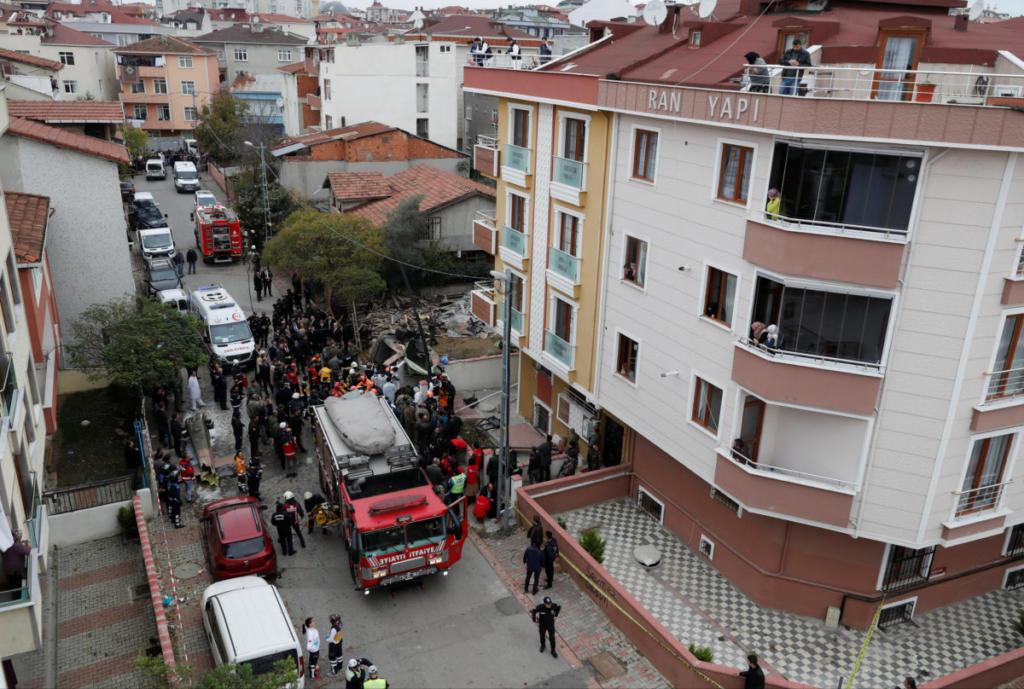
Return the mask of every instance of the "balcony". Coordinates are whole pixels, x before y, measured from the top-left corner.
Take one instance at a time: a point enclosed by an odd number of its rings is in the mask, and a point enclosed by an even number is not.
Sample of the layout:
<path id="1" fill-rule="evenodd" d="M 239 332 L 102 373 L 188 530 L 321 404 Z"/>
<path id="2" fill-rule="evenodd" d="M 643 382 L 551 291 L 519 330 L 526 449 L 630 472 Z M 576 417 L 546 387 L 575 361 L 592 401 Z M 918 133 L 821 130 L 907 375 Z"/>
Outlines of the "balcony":
<path id="1" fill-rule="evenodd" d="M 523 323 L 523 313 L 513 308 L 510 311 L 511 315 L 510 320 L 512 330 L 520 335 L 524 334 Z"/>
<path id="2" fill-rule="evenodd" d="M 572 159 L 565 158 L 553 155 L 551 194 L 554 198 L 579 206 L 581 201 L 580 194 L 586 190 L 586 163 Z"/>
<path id="3" fill-rule="evenodd" d="M 499 178 L 500 151 L 498 147 L 497 140 L 493 137 L 478 135 L 473 154 L 473 166 L 475 170 L 484 175 L 493 178 Z"/>
<path id="4" fill-rule="evenodd" d="M 982 432 L 1024 424 L 1024 368 L 1006 370 L 985 373 L 985 395 L 983 404 L 975 407 L 973 411 L 971 426 L 971 431 Z"/>
<path id="5" fill-rule="evenodd" d="M 580 260 L 568 253 L 562 251 L 555 247 L 549 247 L 548 266 L 547 270 L 549 282 L 561 290 L 573 294 L 575 286 L 579 285 L 580 265 Z"/>
<path id="6" fill-rule="evenodd" d="M 545 330 L 544 352 L 557 362 L 570 371 L 574 369 L 574 357 L 575 347 L 570 344 L 550 330 Z"/>
<path id="7" fill-rule="evenodd" d="M 527 178 L 531 173 L 530 168 L 530 161 L 531 153 L 530 149 L 510 144 L 505 144 L 501 162 L 501 177 L 519 186 L 526 186 Z"/>
<path id="8" fill-rule="evenodd" d="M 495 295 L 493 283 L 477 282 L 471 293 L 471 311 L 472 315 L 479 319 L 487 325 L 493 327 L 497 321 L 497 305 L 495 301 Z"/>
<path id="9" fill-rule="evenodd" d="M 505 225 L 503 225 L 501 233 L 501 246 L 516 255 L 521 259 L 528 258 L 528 248 L 529 244 L 526 234 Z"/>
<path id="10" fill-rule="evenodd" d="M 497 238 L 496 221 L 494 216 L 483 211 L 479 210 L 475 212 L 473 224 L 473 241 L 475 246 L 493 256 L 497 251 Z"/>
<path id="11" fill-rule="evenodd" d="M 166 94 L 160 94 L 148 92 L 144 93 L 131 93 L 130 90 L 124 90 L 119 95 L 121 102 L 127 104 L 141 103 L 150 104 L 170 104 L 170 95 Z"/>
<path id="12" fill-rule="evenodd" d="M 26 570 L 19 585 L 15 587 L 4 586 L 0 593 L 0 637 L 10 641 L 4 651 L 7 656 L 37 650 L 41 642 L 42 614 L 42 593 L 39 581 L 39 571 L 41 564 L 39 553 L 48 550 L 46 524 L 47 516 L 45 506 L 38 505 L 30 512 L 35 516 L 27 522 L 27 535 L 32 546 L 32 553 L 28 556 Z"/>

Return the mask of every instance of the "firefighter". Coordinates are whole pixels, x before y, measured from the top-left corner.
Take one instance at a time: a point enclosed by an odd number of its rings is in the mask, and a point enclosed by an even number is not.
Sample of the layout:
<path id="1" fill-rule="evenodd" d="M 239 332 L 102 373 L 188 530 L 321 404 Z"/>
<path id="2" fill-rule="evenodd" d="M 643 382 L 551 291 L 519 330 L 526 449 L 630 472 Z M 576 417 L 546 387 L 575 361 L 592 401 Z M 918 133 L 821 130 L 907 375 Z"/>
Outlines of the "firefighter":
<path id="1" fill-rule="evenodd" d="M 284 494 L 285 501 L 284 505 L 286 510 L 291 518 L 291 525 L 300 542 L 302 548 L 306 547 L 305 541 L 302 533 L 301 524 L 302 518 L 306 515 L 302 507 L 291 491 L 286 491 Z"/>
<path id="2" fill-rule="evenodd" d="M 245 459 L 242 452 L 238 451 L 234 457 L 235 472 L 238 486 L 239 494 L 243 495 L 248 492 L 247 475 L 247 469 Z"/>
<path id="3" fill-rule="evenodd" d="M 307 533 L 312 534 L 315 528 L 314 512 L 318 507 L 326 502 L 323 496 L 319 494 L 315 494 L 307 490 L 304 494 L 304 505 L 307 515 Z M 326 527 L 323 531 L 326 536 L 327 531 Z"/>
<path id="4" fill-rule="evenodd" d="M 285 473 L 287 477 L 297 477 L 296 456 L 296 441 L 291 428 L 284 424 L 281 425 L 285 425 L 284 432 L 281 438 L 281 447 L 284 458 Z"/>

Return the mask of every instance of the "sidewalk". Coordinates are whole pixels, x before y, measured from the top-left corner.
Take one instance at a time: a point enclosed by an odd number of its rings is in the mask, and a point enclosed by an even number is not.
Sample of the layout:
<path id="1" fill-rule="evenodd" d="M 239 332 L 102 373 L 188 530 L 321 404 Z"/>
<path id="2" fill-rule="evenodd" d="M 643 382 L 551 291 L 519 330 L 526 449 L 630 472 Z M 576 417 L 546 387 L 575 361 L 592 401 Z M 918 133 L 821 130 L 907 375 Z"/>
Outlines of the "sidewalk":
<path id="1" fill-rule="evenodd" d="M 525 573 L 522 557 L 528 542 L 525 531 L 517 526 L 504 534 L 499 533 L 479 535 L 474 524 L 470 537 L 495 571 L 525 608 L 531 609 L 547 595 L 563 607 L 556 626 L 560 654 L 573 670 L 582 670 L 588 677 L 585 685 L 591 689 L 648 689 L 671 686 L 660 674 L 566 573 L 561 572 L 557 565 L 553 587 L 549 590 L 539 589 L 537 596 L 524 594 L 522 589 Z"/>

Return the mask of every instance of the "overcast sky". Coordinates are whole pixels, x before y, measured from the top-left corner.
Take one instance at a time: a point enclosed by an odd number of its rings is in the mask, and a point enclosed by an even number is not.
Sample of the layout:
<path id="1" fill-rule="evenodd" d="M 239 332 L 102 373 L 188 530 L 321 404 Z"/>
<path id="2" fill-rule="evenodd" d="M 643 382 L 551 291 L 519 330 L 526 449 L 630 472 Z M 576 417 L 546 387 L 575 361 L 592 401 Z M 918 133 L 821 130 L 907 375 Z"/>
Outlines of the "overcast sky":
<path id="1" fill-rule="evenodd" d="M 540 4 L 546 2 L 554 7 L 561 0 L 381 0 L 385 6 L 410 10 L 419 5 L 427 9 L 452 5 L 466 6 L 475 9 L 502 7 L 514 5 Z M 1024 15 L 1024 0 L 985 0 L 987 6 L 1015 16 Z M 349 4 L 354 9 L 365 8 L 371 4 L 373 0 L 352 0 L 348 3 L 341 0 L 348 8 Z M 640 0 L 633 0 L 633 4 L 638 4 Z"/>

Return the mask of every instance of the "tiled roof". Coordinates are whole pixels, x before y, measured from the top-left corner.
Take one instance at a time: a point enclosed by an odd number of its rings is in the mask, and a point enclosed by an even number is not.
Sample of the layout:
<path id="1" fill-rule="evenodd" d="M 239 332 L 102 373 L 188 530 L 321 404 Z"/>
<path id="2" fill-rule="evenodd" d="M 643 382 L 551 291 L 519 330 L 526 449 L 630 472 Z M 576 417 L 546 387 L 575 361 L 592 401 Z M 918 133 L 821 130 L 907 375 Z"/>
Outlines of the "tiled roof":
<path id="1" fill-rule="evenodd" d="M 388 214 L 394 211 L 403 200 L 418 195 L 423 195 L 420 205 L 420 211 L 429 212 L 478 193 L 495 199 L 495 189 L 454 174 L 425 164 L 421 164 L 395 174 L 386 179 L 392 191 L 392 195 L 387 198 L 369 202 L 349 211 L 366 218 L 376 225 L 381 225 L 386 221 Z"/>
<path id="2" fill-rule="evenodd" d="M 262 22 L 271 23 L 304 23 L 309 24 L 314 22 L 309 19 L 274 13 L 259 13 L 254 16 L 259 17 Z"/>
<path id="3" fill-rule="evenodd" d="M 41 39 L 42 44 L 73 46 L 113 46 L 114 44 L 56 21 L 47 19 L 47 26 L 48 34 Z"/>
<path id="4" fill-rule="evenodd" d="M 0 48 L 0 59 L 8 60 L 56 71 L 60 70 L 64 66 L 59 62 L 21 53 L 4 48 Z"/>
<path id="5" fill-rule="evenodd" d="M 212 21 L 250 22 L 252 16 L 246 10 L 238 8 L 225 8 L 223 9 L 208 9 L 207 12 L 210 16 Z"/>
<path id="6" fill-rule="evenodd" d="M 328 173 L 327 181 L 331 188 L 335 198 L 339 200 L 378 199 L 390 196 L 392 192 L 388 182 L 380 172 L 345 171 Z"/>
<path id="7" fill-rule="evenodd" d="M 112 52 L 123 54 L 136 54 L 140 53 L 165 54 L 183 54 L 216 55 L 216 51 L 203 47 L 170 35 L 160 35 L 121 47 Z"/>
<path id="8" fill-rule="evenodd" d="M 303 45 L 307 42 L 305 38 L 282 31 L 278 29 L 261 25 L 260 30 L 254 30 L 251 24 L 237 24 L 230 27 L 214 30 L 208 33 L 190 39 L 197 43 L 240 43 L 286 45 Z"/>
<path id="9" fill-rule="evenodd" d="M 473 15 L 451 15 L 429 24 L 422 29 L 413 29 L 408 32 L 413 34 L 428 32 L 434 36 L 462 36 L 470 38 L 477 37 L 488 39 L 516 38 L 518 40 L 528 40 L 537 38 L 525 32 L 500 23 L 485 17 Z"/>
<path id="10" fill-rule="evenodd" d="M 49 197 L 43 195 L 13 192 L 8 191 L 4 194 L 14 249 L 18 262 L 32 264 L 41 262 L 45 239 L 45 233 L 49 208 Z"/>
<path id="11" fill-rule="evenodd" d="M 82 17 L 96 13 L 105 12 L 110 15 L 111 24 L 160 25 L 158 23 L 112 4 L 92 0 L 88 2 L 76 3 L 53 2 L 46 7 L 46 16 L 51 17 L 57 12 L 71 16 Z"/>
<path id="12" fill-rule="evenodd" d="M 292 63 L 278 68 L 279 71 L 290 73 L 298 73 L 306 71 L 306 66 L 305 61 L 300 61 L 298 62 Z"/>
<path id="13" fill-rule="evenodd" d="M 121 104 L 117 101 L 55 101 L 33 100 L 8 100 L 8 110 L 11 117 L 17 117 L 47 123 L 92 122 L 120 123 L 125 120 Z"/>
<path id="14" fill-rule="evenodd" d="M 104 158 L 119 163 L 129 163 L 129 158 L 127 150 L 124 146 L 89 136 L 79 134 L 22 118 L 11 117 L 7 134 L 33 139 L 64 148 Z"/>
<path id="15" fill-rule="evenodd" d="M 340 139 L 351 140 L 395 130 L 396 128 L 376 122 L 369 121 L 349 126 L 316 132 L 300 136 L 283 138 L 274 144 L 270 150 L 274 150 L 298 144 L 310 146 Z M 308 100 L 313 96 L 307 96 Z"/>

